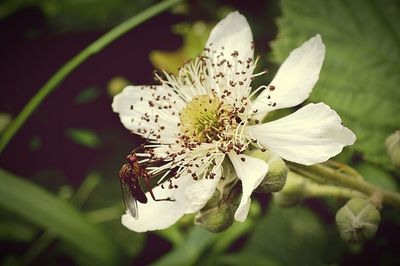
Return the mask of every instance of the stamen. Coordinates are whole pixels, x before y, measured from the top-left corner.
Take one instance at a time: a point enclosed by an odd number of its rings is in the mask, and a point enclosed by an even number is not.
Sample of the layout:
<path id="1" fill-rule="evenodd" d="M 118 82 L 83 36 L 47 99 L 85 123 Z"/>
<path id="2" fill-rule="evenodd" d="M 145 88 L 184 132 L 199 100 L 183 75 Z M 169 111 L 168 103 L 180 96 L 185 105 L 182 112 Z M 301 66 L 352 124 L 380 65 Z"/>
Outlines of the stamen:
<path id="1" fill-rule="evenodd" d="M 146 130 L 155 129 L 150 132 L 152 137 L 147 148 L 165 148 L 164 137 L 173 125 L 180 127 L 179 133 L 174 133 L 177 139 L 168 142 L 168 152 L 154 152 L 163 154 L 161 166 L 148 166 L 149 173 L 162 175 L 158 183 L 166 182 L 172 173 L 175 179 L 188 174 L 194 179 L 214 178 L 218 169 L 222 168 L 222 160 L 228 152 L 235 151 L 240 155 L 255 139 L 245 130 L 253 113 L 250 99 L 261 90 L 271 88 L 264 85 L 251 92 L 250 84 L 253 78 L 266 74 L 267 70 L 252 74 L 259 59 L 253 60 L 249 58 L 241 60 L 237 51 L 230 54 L 226 52 L 215 51 L 211 45 L 204 49 L 204 53 L 195 59 L 187 62 L 180 68 L 176 76 L 162 70 L 163 78 L 157 72 L 154 77 L 160 82 L 163 89 L 168 90 L 168 94 L 161 93 L 155 88 L 151 99 L 145 97 L 144 101 L 148 100 L 150 109 L 146 113 L 142 114 L 143 126 Z M 147 161 L 157 156 L 146 154 Z M 163 121 L 174 121 L 169 125 Z"/>

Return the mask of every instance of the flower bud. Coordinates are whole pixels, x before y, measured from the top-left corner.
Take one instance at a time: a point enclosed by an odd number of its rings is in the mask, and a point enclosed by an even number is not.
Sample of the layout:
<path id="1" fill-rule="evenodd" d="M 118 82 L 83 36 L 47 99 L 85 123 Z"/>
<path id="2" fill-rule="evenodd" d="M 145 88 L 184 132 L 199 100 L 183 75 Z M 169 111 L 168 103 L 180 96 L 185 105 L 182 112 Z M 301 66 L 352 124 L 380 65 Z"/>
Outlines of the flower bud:
<path id="1" fill-rule="evenodd" d="M 366 199 L 360 198 L 352 198 L 336 214 L 336 222 L 341 238 L 345 241 L 351 243 L 360 242 L 372 239 L 375 235 L 377 231 L 380 220 L 380 213 L 378 209 Z"/>
<path id="2" fill-rule="evenodd" d="M 218 206 L 218 205 L 220 202 L 221 194 L 219 190 L 215 190 L 215 191 L 212 196 L 208 201 L 204 207 L 203 207 L 201 211 L 203 211 L 203 212 Z"/>
<path id="3" fill-rule="evenodd" d="M 293 172 L 289 172 L 287 177 L 287 181 L 286 184 L 282 190 L 277 193 L 273 193 L 274 200 L 279 206 L 284 207 L 290 207 L 295 205 L 299 203 L 303 200 L 305 191 L 306 184 L 306 180 L 297 174 Z"/>
<path id="4" fill-rule="evenodd" d="M 209 231 L 215 233 L 221 232 L 225 230 L 231 226 L 233 222 L 234 218 L 234 210 L 231 205 L 227 204 L 223 204 L 207 210 L 199 212 L 195 217 L 195 224 L 201 226 L 205 228 Z"/>
<path id="5" fill-rule="evenodd" d="M 398 130 L 387 138 L 385 142 L 386 149 L 389 155 L 390 159 L 392 163 L 395 167 L 400 168 L 400 131 Z"/>
<path id="6" fill-rule="evenodd" d="M 108 82 L 107 87 L 108 94 L 111 96 L 114 96 L 121 92 L 126 86 L 130 85 L 130 82 L 126 79 L 124 77 L 118 76 L 113 78 Z"/>
<path id="7" fill-rule="evenodd" d="M 203 208 L 199 211 L 195 217 L 195 224 L 199 225 L 205 228 L 209 231 L 214 233 L 221 232 L 227 229 L 232 225 L 234 218 L 234 214 L 239 204 L 241 197 L 241 190 L 237 185 L 229 187 L 228 184 L 230 183 L 226 183 L 225 189 L 221 192 L 217 189 L 211 198 Z"/>
<path id="8" fill-rule="evenodd" d="M 269 166 L 267 174 L 256 190 L 256 192 L 268 193 L 273 192 L 277 192 L 281 190 L 284 186 L 286 182 L 288 171 L 288 169 L 285 164 L 283 160 L 277 155 L 269 151 L 262 152 L 262 151 L 257 149 L 257 150 L 248 151 L 247 155 L 260 159 L 266 162 Z"/>

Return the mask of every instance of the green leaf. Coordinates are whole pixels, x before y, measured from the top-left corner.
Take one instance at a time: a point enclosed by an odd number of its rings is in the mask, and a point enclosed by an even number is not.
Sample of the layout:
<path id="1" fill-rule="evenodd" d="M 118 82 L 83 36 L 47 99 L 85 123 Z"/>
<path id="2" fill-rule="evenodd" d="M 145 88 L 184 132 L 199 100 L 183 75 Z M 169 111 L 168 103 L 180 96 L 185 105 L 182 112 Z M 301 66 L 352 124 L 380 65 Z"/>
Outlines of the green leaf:
<path id="1" fill-rule="evenodd" d="M 282 208 L 272 205 L 263 219 L 259 221 L 244 250 L 237 255 L 238 261 L 242 261 L 246 258 L 250 258 L 254 255 L 255 261 L 261 261 L 262 256 L 273 265 L 279 264 L 280 265 L 322 265 L 327 263 L 324 253 L 328 250 L 334 250 L 334 244 L 328 243 L 328 239 L 326 235 L 327 228 L 323 226 L 319 219 L 309 210 L 302 207 L 286 208 Z M 247 260 L 248 265 L 253 265 L 251 260 Z M 239 263 L 233 265 L 244 265 Z"/>
<path id="2" fill-rule="evenodd" d="M 36 185 L 0 168 L 0 205 L 16 213 L 35 224 L 49 230 L 98 263 L 103 264 L 115 264 L 117 260 L 115 247 L 105 233 L 98 227 L 92 224 L 77 210 L 65 201 Z"/>
<path id="3" fill-rule="evenodd" d="M 145 234 L 138 233 L 131 231 L 125 227 L 121 224 L 120 215 L 118 219 L 104 223 L 103 225 L 111 237 L 118 246 L 120 250 L 126 254 L 127 256 L 131 258 L 139 255 L 143 248 L 145 243 L 144 244 L 145 238 Z"/>
<path id="4" fill-rule="evenodd" d="M 180 225 L 179 222 L 165 229 L 156 231 L 155 233 L 166 240 L 170 242 L 173 246 L 177 246 L 181 245 L 184 241 L 184 237 L 182 233 L 179 229 Z"/>
<path id="5" fill-rule="evenodd" d="M 94 100 L 95 99 L 100 95 L 100 93 L 99 89 L 95 86 L 91 86 L 87 88 L 82 90 L 75 98 L 74 101 L 75 104 L 80 104 L 87 103 Z"/>
<path id="6" fill-rule="evenodd" d="M 83 146 L 85 146 L 91 148 L 96 148 L 100 147 L 101 143 L 101 141 L 97 134 L 93 131 L 88 129 L 78 128 L 71 128 L 66 130 L 66 135 L 73 141 Z"/>
<path id="7" fill-rule="evenodd" d="M 80 190 L 82 194 L 87 194 L 87 199 L 84 204 L 85 210 L 90 210 L 85 215 L 94 223 L 101 223 L 104 230 L 116 244 L 121 252 L 125 255 L 126 259 L 130 259 L 138 255 L 144 246 L 145 234 L 140 234 L 129 230 L 121 224 L 121 217 L 124 212 L 123 204 L 119 181 L 116 172 L 115 174 L 115 178 L 102 178 L 101 182 L 92 190 L 90 194 L 84 192 L 86 187 L 90 187 L 90 183 L 94 181 L 85 181 L 85 187 L 82 185 Z M 111 162 L 109 161 L 103 164 L 103 166 L 113 170 L 116 164 L 107 165 Z M 78 190 L 76 196 L 78 196 Z"/>
<path id="8" fill-rule="evenodd" d="M 155 262 L 152 266 L 162 266 L 177 265 L 175 266 L 184 265 L 194 265 L 201 255 L 210 244 L 216 239 L 217 235 L 213 234 L 198 226 L 194 226 L 196 227 L 192 227 L 186 239 L 181 245 L 170 252 L 159 260 Z"/>
<path id="9" fill-rule="evenodd" d="M 238 266 L 242 265 L 261 266 L 279 266 L 283 265 L 272 259 L 262 254 L 248 254 L 244 253 L 240 255 L 232 255 L 222 256 L 216 259 L 213 265 L 228 265 L 233 266 L 238 265 Z"/>
<path id="10" fill-rule="evenodd" d="M 37 234 L 37 228 L 36 228 L 29 224 L 16 218 L 12 213 L 1 210 L 0 213 L 0 221 L 1 219 L 0 228 L 0 239 L 3 240 L 15 242 L 31 242 Z"/>
<path id="11" fill-rule="evenodd" d="M 385 152 L 384 143 L 386 137 L 400 126 L 400 91 L 398 87 L 400 83 L 400 21 L 397 17 L 400 13 L 400 6 L 396 0 L 381 1 L 377 0 L 367 0 L 344 1 L 328 0 L 324 1 L 314 0 L 299 1 L 281 0 L 282 16 L 278 21 L 278 39 L 272 43 L 274 62 L 281 63 L 288 56 L 289 52 L 315 34 L 320 33 L 327 49 L 325 61 L 317 84 L 309 100 L 315 102 L 323 101 L 331 106 L 343 118 L 344 124 L 354 131 L 358 137 L 354 148 L 362 152 L 367 160 L 388 165 L 388 157 Z"/>

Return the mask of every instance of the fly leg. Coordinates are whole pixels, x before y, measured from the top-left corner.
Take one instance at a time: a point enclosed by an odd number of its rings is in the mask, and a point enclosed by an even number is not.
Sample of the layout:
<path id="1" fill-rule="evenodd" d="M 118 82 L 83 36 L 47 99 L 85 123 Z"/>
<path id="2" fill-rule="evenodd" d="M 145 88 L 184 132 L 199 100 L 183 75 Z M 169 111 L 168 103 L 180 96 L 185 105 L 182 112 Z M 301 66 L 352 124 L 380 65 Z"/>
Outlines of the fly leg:
<path id="1" fill-rule="evenodd" d="M 156 199 L 154 194 L 152 190 L 152 188 L 149 182 L 150 178 L 150 177 L 146 175 L 142 177 L 144 178 L 143 179 L 146 186 L 151 196 L 154 201 L 174 201 L 176 200 L 169 197 L 168 198 Z"/>

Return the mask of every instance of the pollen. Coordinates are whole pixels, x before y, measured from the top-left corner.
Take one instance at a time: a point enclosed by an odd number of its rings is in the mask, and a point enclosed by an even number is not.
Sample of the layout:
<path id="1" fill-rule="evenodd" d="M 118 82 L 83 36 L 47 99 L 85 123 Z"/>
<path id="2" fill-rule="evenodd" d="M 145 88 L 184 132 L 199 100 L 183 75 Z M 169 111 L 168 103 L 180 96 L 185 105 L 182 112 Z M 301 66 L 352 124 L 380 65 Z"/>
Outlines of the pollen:
<path id="1" fill-rule="evenodd" d="M 221 102 L 216 98 L 211 98 L 207 95 L 201 95 L 192 99 L 180 113 L 180 119 L 181 131 L 184 137 L 193 141 L 210 142 L 215 139 L 218 139 L 218 135 L 223 125 L 228 112 L 222 108 Z"/>

